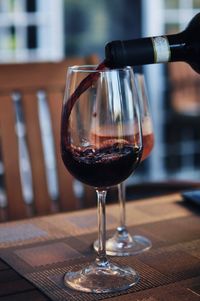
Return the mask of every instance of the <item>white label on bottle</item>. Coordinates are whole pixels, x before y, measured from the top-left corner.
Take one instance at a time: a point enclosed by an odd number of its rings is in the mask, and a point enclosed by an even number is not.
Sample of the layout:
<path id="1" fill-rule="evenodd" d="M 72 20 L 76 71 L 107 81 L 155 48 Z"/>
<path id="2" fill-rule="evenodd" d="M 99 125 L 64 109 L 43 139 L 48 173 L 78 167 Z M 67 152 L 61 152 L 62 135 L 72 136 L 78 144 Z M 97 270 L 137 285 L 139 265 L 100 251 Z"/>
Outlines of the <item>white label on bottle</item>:
<path id="1" fill-rule="evenodd" d="M 154 59 L 155 63 L 159 63 L 166 62 L 170 60 L 170 50 L 169 43 L 167 37 L 163 36 L 159 36 L 157 37 L 152 37 L 152 41 L 154 50 Z"/>

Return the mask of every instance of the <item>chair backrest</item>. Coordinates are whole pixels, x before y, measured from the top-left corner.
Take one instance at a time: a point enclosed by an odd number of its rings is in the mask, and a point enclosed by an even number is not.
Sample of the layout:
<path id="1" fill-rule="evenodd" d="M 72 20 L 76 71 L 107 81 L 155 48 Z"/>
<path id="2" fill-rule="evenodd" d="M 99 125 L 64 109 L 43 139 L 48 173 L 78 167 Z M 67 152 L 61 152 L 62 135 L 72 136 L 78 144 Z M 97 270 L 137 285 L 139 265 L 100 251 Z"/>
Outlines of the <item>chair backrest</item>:
<path id="1" fill-rule="evenodd" d="M 35 215 L 42 215 L 57 211 L 74 210 L 91 201 L 90 196 L 91 190 L 87 187 L 76 181 L 73 178 L 67 171 L 62 162 L 60 155 L 60 139 L 59 135 L 61 110 L 66 78 L 66 71 L 68 66 L 86 64 L 94 64 L 98 63 L 98 59 L 95 55 L 85 58 L 77 58 L 67 59 L 61 62 L 13 64 L 0 65 L 0 203 L 1 213 L 0 220 L 6 220 L 26 218 Z"/>

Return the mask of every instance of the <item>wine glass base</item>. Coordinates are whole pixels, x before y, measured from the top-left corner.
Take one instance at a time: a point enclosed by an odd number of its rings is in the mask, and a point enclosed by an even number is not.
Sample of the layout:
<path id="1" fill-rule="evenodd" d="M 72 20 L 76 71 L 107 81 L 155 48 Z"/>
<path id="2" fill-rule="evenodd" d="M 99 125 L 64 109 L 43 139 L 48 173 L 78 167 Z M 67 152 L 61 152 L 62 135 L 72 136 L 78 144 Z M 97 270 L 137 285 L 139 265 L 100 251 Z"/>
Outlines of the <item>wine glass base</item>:
<path id="1" fill-rule="evenodd" d="M 107 264 L 103 266 L 93 263 L 80 270 L 67 272 L 64 277 L 64 284 L 69 287 L 76 290 L 89 293 L 102 293 L 115 292 L 125 290 L 131 287 L 136 284 L 139 280 L 139 276 L 136 271 L 129 267 L 119 266 L 111 263 L 107 263 Z"/>
<path id="2" fill-rule="evenodd" d="M 152 245 L 151 241 L 147 238 L 143 236 L 137 235 L 135 235 L 127 240 L 126 238 L 122 239 L 121 235 L 120 238 L 118 235 L 114 235 L 114 236 L 106 241 L 106 254 L 110 256 L 129 256 L 138 254 L 144 252 L 148 250 L 152 247 Z M 97 252 L 98 248 L 98 240 L 96 240 L 93 245 L 94 248 Z"/>

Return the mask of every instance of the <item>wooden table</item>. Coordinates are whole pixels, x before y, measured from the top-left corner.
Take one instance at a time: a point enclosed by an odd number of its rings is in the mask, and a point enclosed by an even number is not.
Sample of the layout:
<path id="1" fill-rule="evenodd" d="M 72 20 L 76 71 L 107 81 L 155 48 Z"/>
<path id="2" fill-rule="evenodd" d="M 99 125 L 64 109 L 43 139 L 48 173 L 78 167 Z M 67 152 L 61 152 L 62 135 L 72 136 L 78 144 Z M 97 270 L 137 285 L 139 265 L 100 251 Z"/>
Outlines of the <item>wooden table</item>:
<path id="1" fill-rule="evenodd" d="M 76 299 L 76 294 L 70 299 L 64 297 L 65 291 L 61 286 L 59 291 L 55 290 L 56 277 L 65 271 L 65 267 L 73 264 L 80 256 L 80 262 L 84 262 L 94 254 L 90 247 L 97 234 L 96 217 L 96 209 L 90 209 L 68 213 L 59 214 L 15 222 L 4 223 L 0 225 L 0 253 L 1 257 L 0 264 L 0 301 L 35 300 L 40 301 L 47 300 L 99 300 L 126 301 L 130 300 L 145 301 L 171 300 L 192 301 L 200 300 L 200 209 L 183 201 L 180 194 L 173 194 L 127 203 L 127 224 L 132 232 L 149 237 L 153 243 L 152 249 L 140 255 L 123 258 L 111 258 L 115 261 L 129 264 L 139 271 L 141 278 L 139 284 L 122 294 L 106 295 L 82 294 Z M 112 234 L 118 222 L 118 204 L 107 206 L 107 223 L 108 235 Z M 40 280 L 43 285 L 39 288 L 32 284 Z M 45 278 L 44 284 L 42 280 L 45 274 Z"/>

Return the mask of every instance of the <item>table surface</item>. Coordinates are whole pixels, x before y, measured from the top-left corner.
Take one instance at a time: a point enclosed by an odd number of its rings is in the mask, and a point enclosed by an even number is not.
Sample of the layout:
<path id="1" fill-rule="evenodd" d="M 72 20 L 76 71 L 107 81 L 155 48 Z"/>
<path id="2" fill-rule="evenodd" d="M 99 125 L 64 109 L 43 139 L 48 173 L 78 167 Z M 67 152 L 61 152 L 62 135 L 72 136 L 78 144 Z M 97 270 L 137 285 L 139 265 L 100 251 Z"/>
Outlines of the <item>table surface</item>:
<path id="1" fill-rule="evenodd" d="M 144 235 L 152 240 L 153 245 L 152 249 L 136 256 L 115 258 L 110 260 L 132 266 L 140 273 L 141 278 L 139 284 L 120 294 L 92 294 L 82 293 L 78 295 L 73 292 L 67 292 L 62 286 L 61 276 L 67 268 L 78 264 L 77 259 L 81 264 L 94 256 L 91 245 L 97 235 L 96 214 L 96 208 L 35 218 L 21 221 L 4 223 L 0 224 L 0 301 L 15 300 L 38 300 L 102 300 L 123 301 L 134 300 L 141 301 L 176 300 L 188 300 L 193 301 L 200 300 L 200 221 L 199 217 L 200 209 L 194 205 L 183 201 L 180 194 L 176 193 L 137 201 L 127 202 L 126 208 L 128 229 L 136 234 Z M 118 222 L 118 204 L 106 206 L 108 236 L 112 233 Z M 57 290 L 56 288 L 57 281 L 60 286 Z"/>

